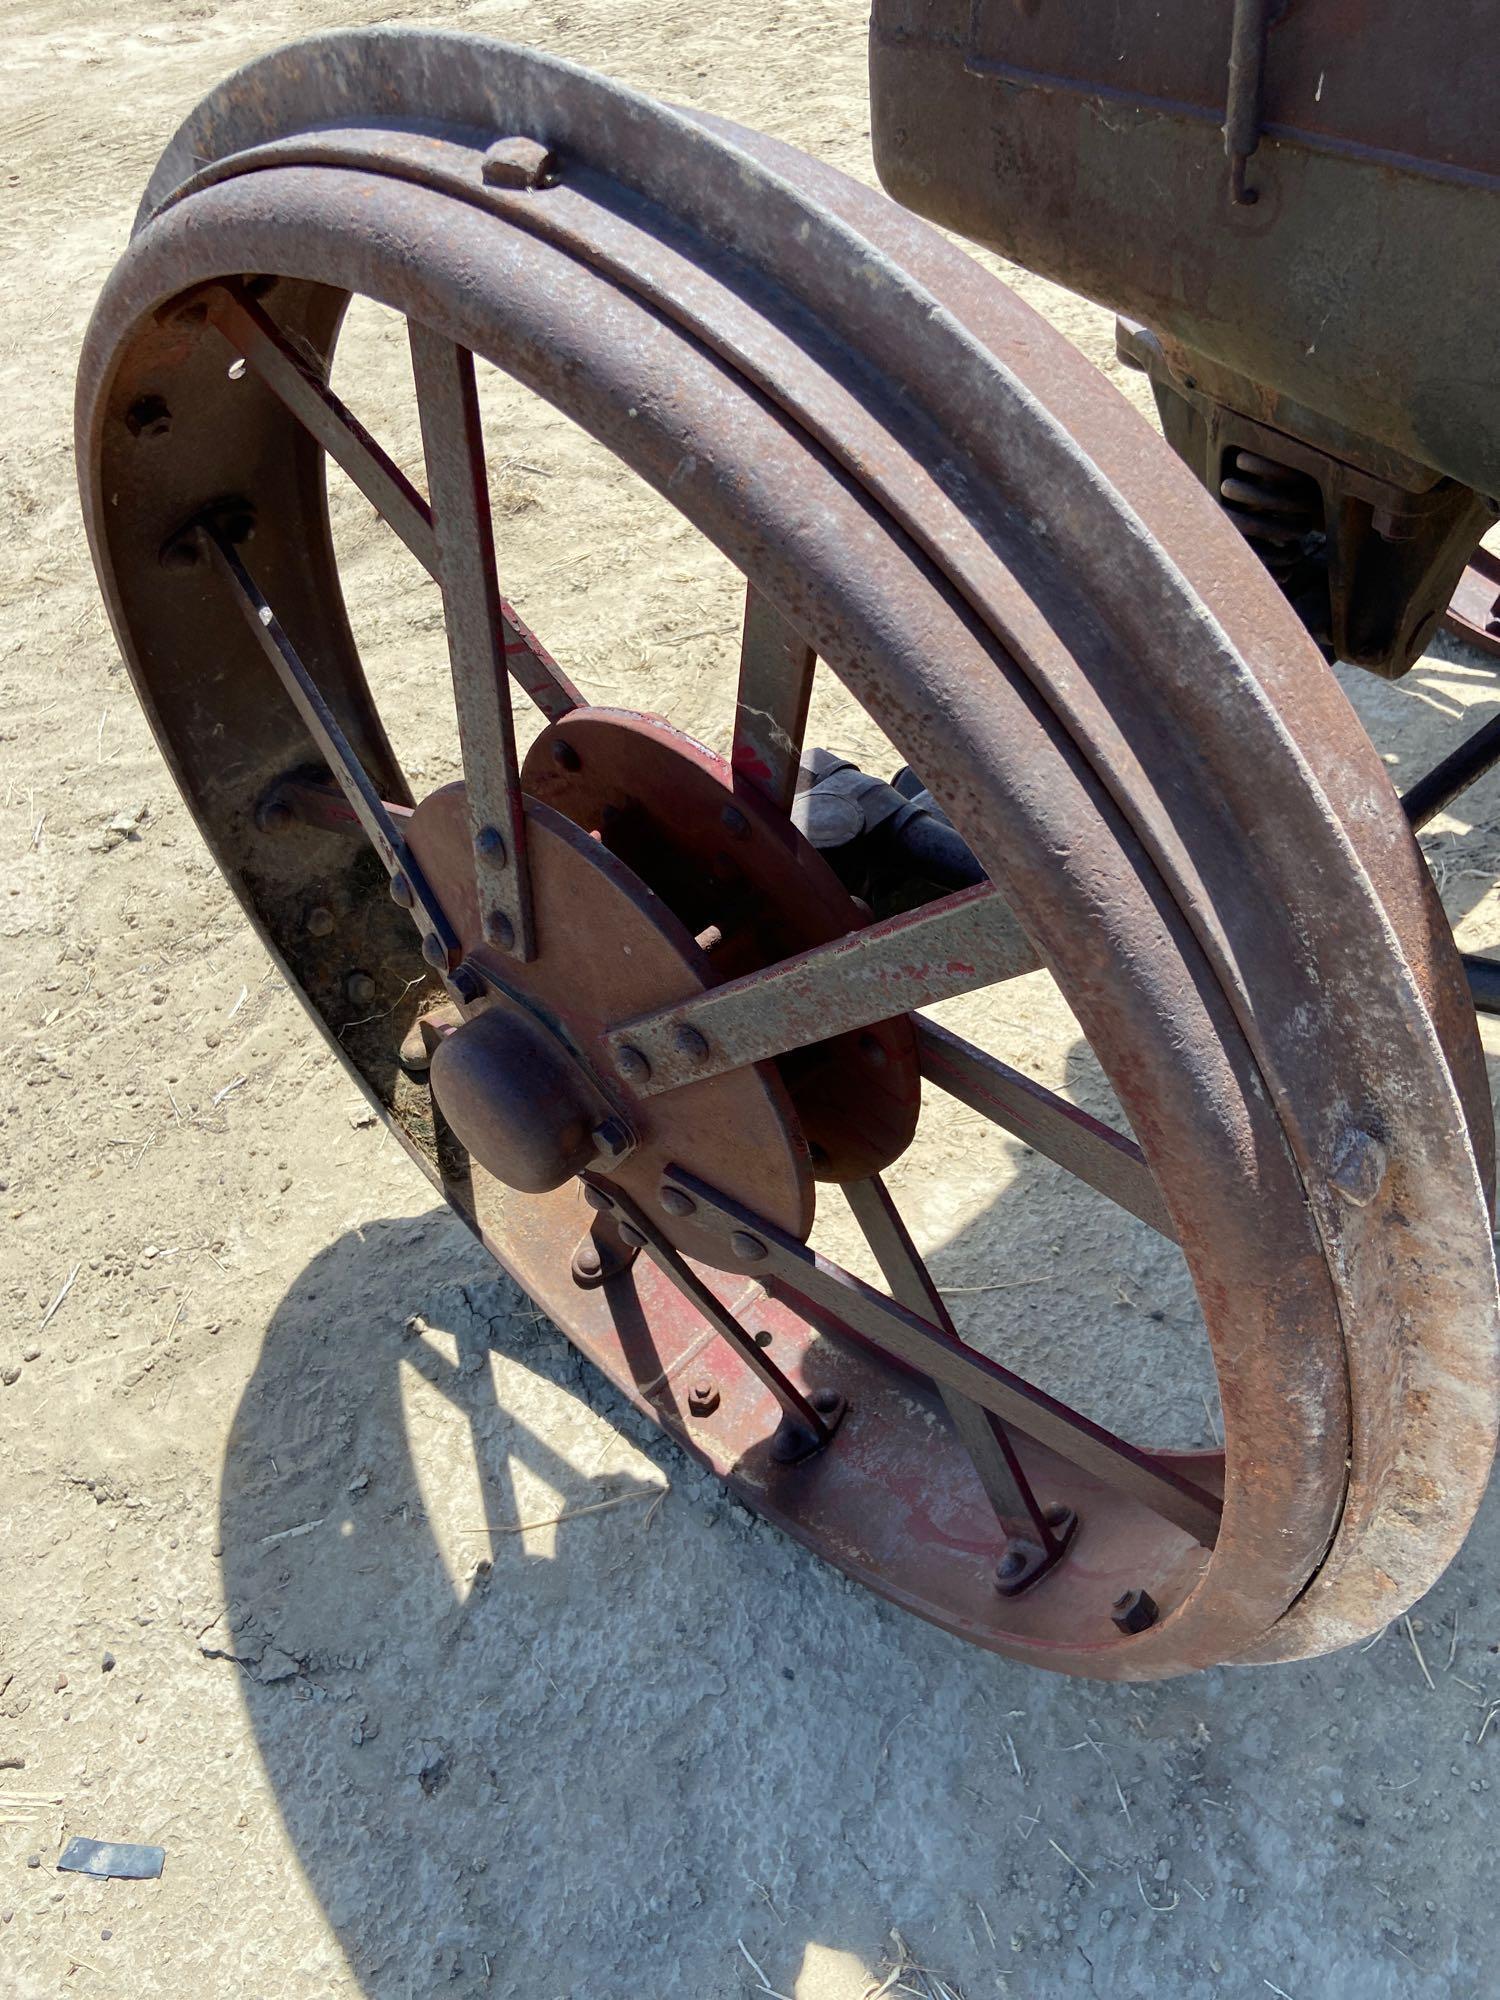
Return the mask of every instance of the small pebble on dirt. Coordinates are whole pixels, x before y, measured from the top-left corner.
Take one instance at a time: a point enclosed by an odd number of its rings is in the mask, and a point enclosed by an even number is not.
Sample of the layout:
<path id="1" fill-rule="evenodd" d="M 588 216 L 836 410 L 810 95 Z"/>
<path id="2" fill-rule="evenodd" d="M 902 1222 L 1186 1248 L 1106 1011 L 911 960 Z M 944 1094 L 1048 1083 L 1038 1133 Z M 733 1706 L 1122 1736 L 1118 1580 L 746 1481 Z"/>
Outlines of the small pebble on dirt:
<path id="1" fill-rule="evenodd" d="M 30 1362 L 40 1358 L 42 1350 L 39 1344 L 31 1343 L 22 1350 L 22 1362 Z"/>
<path id="2" fill-rule="evenodd" d="M 101 1929 L 100 1936 L 102 1942 L 109 1942 L 112 1938 L 112 1928 L 106 1927 Z"/>
<path id="3" fill-rule="evenodd" d="M 27 1867 L 31 1869 L 39 1869 L 41 1865 L 41 1859 L 39 1854 L 33 1853 L 27 1857 Z"/>
<path id="4" fill-rule="evenodd" d="M 21 1365 L 18 1361 L 5 1365 L 0 1371 L 0 1381 L 6 1386 L 11 1386 L 19 1380 L 21 1373 Z"/>
<path id="5" fill-rule="evenodd" d="M 59 1693 L 63 1691 L 68 1687 L 69 1683 L 67 1675 L 60 1673 L 55 1680 L 54 1691 Z"/>
<path id="6" fill-rule="evenodd" d="M 105 1673 L 112 1672 L 116 1665 L 116 1659 L 111 1651 L 105 1651 L 101 1660 L 101 1670 Z"/>

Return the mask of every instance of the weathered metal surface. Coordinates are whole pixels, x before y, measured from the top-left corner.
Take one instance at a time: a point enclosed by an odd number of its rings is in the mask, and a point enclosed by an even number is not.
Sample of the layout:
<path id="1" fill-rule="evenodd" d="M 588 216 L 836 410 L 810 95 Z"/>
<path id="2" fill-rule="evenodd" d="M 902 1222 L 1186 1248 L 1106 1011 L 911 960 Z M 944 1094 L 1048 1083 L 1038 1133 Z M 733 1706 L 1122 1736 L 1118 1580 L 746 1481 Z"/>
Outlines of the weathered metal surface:
<path id="1" fill-rule="evenodd" d="M 1365 439 L 1339 435 L 1332 422 L 1302 423 L 1305 435 L 1290 435 L 1284 425 L 1299 418 L 1276 407 L 1265 387 L 1123 319 L 1116 328 L 1120 360 L 1148 374 L 1165 434 L 1255 549 L 1319 644 L 1333 656 L 1391 678 L 1399 677 L 1425 652 L 1479 540 L 1497 520 L 1496 501 Z"/>
<path id="2" fill-rule="evenodd" d="M 736 775 L 755 785 L 778 811 L 789 813 L 794 797 L 815 667 L 813 648 L 752 585 L 746 595 L 731 765 Z"/>
<path id="3" fill-rule="evenodd" d="M 393 882 L 404 883 L 408 908 L 422 935 L 424 955 L 437 970 L 448 971 L 461 956 L 451 920 L 408 849 L 406 839 L 350 745 L 338 721 L 219 522 L 210 517 L 167 546 L 175 567 L 190 567 L 195 560 L 215 570 L 296 708 L 310 737 L 335 775 L 351 810 Z"/>
<path id="4" fill-rule="evenodd" d="M 757 787 L 710 750 L 661 718 L 582 708 L 536 738 L 522 772 L 527 791 L 597 836 L 671 907 L 696 937 L 709 939 L 707 985 L 715 988 L 847 932 L 864 922 L 864 913 L 821 857 Z M 862 1178 L 891 1164 L 910 1144 L 921 1105 L 913 1027 L 887 1006 L 847 1035 L 830 1014 L 809 1041 L 780 1065 L 818 1179 L 844 1181 Z M 657 1061 L 636 1047 L 621 1074 L 634 1091 L 654 1094 Z M 682 1053 L 668 1035 L 668 1057 Z"/>
<path id="5" fill-rule="evenodd" d="M 471 353 L 414 320 L 409 330 L 458 727 L 458 739 L 470 811 L 474 866 L 486 941 L 524 961 L 536 955 L 525 824 L 507 669 L 483 430 Z"/>
<path id="6" fill-rule="evenodd" d="M 939 1394 L 1006 1535 L 997 1567 L 1004 1570 L 1007 1595 L 1038 1581 L 1061 1557 L 1078 1521 L 1070 1509 L 1066 1536 L 1058 1531 L 1063 1524 L 1040 1506 L 1021 1469 L 1012 1443 L 996 1415 L 949 1384 L 939 1384 Z M 845 1186 L 845 1197 L 894 1301 L 957 1341 L 959 1337 L 946 1306 L 884 1183 L 875 1176 Z"/>
<path id="7" fill-rule="evenodd" d="M 1252 206 L 1230 200 L 1224 157 L 1233 27 L 1252 24 L 1254 0 L 1121 0 L 1110 8 L 1012 4 L 1012 0 L 874 0 L 871 37 L 872 136 L 880 179 L 901 202 L 1230 366 L 1276 395 L 1487 493 L 1500 488 L 1500 403 L 1487 291 L 1472 274 L 1494 268 L 1500 236 L 1500 151 L 1489 93 L 1475 86 L 1474 57 L 1494 32 L 1488 0 L 1331 0 L 1270 10 L 1258 109 L 1244 90 L 1230 147 L 1257 145 Z"/>
<path id="8" fill-rule="evenodd" d="M 1039 962 L 1034 947 L 998 892 L 988 883 L 864 928 L 667 1009 L 620 1022 L 611 1038 L 617 1057 L 626 1049 L 638 1051 L 651 1066 L 645 1089 L 655 1093 L 867 1027 L 871 1023 L 1037 970 Z"/>
<path id="9" fill-rule="evenodd" d="M 250 814 L 270 780 L 307 760 L 294 710 L 240 690 L 248 638 L 228 635 L 212 690 L 196 675 L 212 601 L 190 579 L 151 568 L 164 540 L 253 466 L 278 608 L 383 797 L 403 796 L 332 593 L 333 568 L 307 451 L 276 399 L 206 363 L 194 332 L 154 317 L 174 295 L 225 270 L 275 272 L 278 328 L 326 357 L 345 291 L 362 288 L 493 360 L 566 408 L 712 536 L 865 703 L 926 779 L 1036 942 L 1109 1074 L 1158 1182 L 1203 1299 L 1225 1399 L 1224 1510 L 1212 1555 L 1078 1469 L 1031 1453 L 1028 1481 L 1083 1517 L 1078 1554 L 1013 1604 L 922 1535 L 907 1441 L 880 1429 L 911 1390 L 845 1342 L 851 1416 L 816 1466 L 818 1508 L 755 1457 L 719 1460 L 769 1512 L 865 1580 L 969 1637 L 1074 1671 L 1144 1676 L 1258 1651 L 1306 1652 L 1356 1635 L 1422 1588 L 1456 1545 L 1483 1481 L 1495 1425 L 1493 1276 L 1480 1191 L 1448 1062 L 1479 1134 L 1482 1072 L 1459 969 L 1387 779 L 1273 586 L 1181 469 L 1054 335 L 941 241 L 867 193 L 770 142 L 721 135 L 547 59 L 450 37 L 374 33 L 266 59 L 219 92 L 174 141 L 147 199 L 148 222 L 107 292 L 86 351 L 78 424 L 93 543 L 123 648 L 206 833 L 267 933 L 298 954 L 275 900 L 307 893 L 282 849 L 273 895 Z M 646 1346 L 681 1327 L 653 1289 L 614 1327 L 566 1274 L 580 1225 L 561 1194 L 502 1203 L 478 1172 L 451 1188 L 536 1294 L 642 1402 Z M 555 187 L 487 189 L 475 134 L 529 134 L 558 154 Z M 1391 1162 L 1372 1199 L 1351 1207 L 1331 1178 L 1348 1142 L 1350 1106 Z M 164 437 L 135 437 L 123 414 L 153 394 L 193 414 Z M 1161 1607 L 1150 1629 L 1122 1635 L 1109 1607 L 1132 1588 Z M 329 128 L 370 120 L 380 119 L 335 166 Z M 428 141 L 436 105 L 453 137 L 439 155 Z M 226 771 L 211 748 L 227 729 L 238 752 Z"/>
<path id="10" fill-rule="evenodd" d="M 582 1106 L 597 1094 L 623 1123 L 632 1143 L 626 1158 L 597 1166 L 634 1202 L 658 1215 L 662 1231 L 674 1245 L 693 1256 L 735 1267 L 721 1233 L 705 1231 L 694 1214 L 670 1215 L 658 1208 L 665 1166 L 690 1154 L 701 1171 L 718 1171 L 795 1236 L 806 1235 L 814 1213 L 809 1165 L 784 1088 L 773 1069 L 746 1069 L 731 1084 L 691 1087 L 668 1101 L 648 1102 L 611 1076 L 603 1036 L 616 1014 L 643 999 L 691 991 L 709 975 L 706 962 L 681 919 L 599 843 L 545 804 L 528 799 L 527 815 L 536 907 L 551 933 L 540 956 L 524 964 L 485 939 L 473 876 L 466 790 L 460 782 L 436 790 L 420 803 L 408 825 L 408 845 L 450 911 L 468 966 L 491 990 L 532 1011 L 549 1037 L 570 1053 L 590 1081 L 578 1086 L 575 1123 L 582 1124 Z"/>
<path id="11" fill-rule="evenodd" d="M 720 1253 L 725 1265 L 752 1263 L 773 1285 L 925 1375 L 1041 1443 L 1112 1490 L 1127 1494 L 1210 1547 L 1219 1532 L 1223 1506 L 1216 1495 L 1196 1485 L 1167 1460 L 1138 1448 L 1075 1411 L 936 1325 L 872 1288 L 693 1175 L 672 1166 L 666 1181 L 692 1199 L 706 1229 L 716 1226 L 727 1251 Z"/>
<path id="12" fill-rule="evenodd" d="M 1448 609 L 1445 619 L 1446 628 L 1466 642 L 1494 656 L 1500 656 L 1500 557 L 1481 547 L 1471 557 Z"/>
<path id="13" fill-rule="evenodd" d="M 429 1065 L 430 1085 L 452 1132 L 484 1168 L 508 1186 L 524 1192 L 543 1193 L 562 1185 L 594 1162 L 600 1146 L 593 1135 L 612 1110 L 562 1044 L 530 1012 L 499 998 L 438 1042 Z"/>

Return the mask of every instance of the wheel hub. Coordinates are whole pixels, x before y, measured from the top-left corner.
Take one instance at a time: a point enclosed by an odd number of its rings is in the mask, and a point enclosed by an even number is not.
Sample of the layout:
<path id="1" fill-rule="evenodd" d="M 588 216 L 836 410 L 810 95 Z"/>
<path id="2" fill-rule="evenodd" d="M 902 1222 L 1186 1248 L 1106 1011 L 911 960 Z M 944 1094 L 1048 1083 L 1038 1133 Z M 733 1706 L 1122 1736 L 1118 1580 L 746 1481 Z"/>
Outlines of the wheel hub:
<path id="1" fill-rule="evenodd" d="M 790 1098 L 773 1065 L 760 1064 L 651 1098 L 638 1095 L 610 1060 L 605 1037 L 619 1019 L 699 993 L 714 981 L 708 956 L 674 912 L 602 842 L 533 797 L 527 800 L 527 838 L 539 950 L 534 960 L 520 961 L 486 940 L 477 896 L 467 791 L 456 783 L 428 795 L 408 821 L 408 846 L 448 912 L 470 968 L 484 984 L 483 996 L 462 1007 L 463 1021 L 434 1053 L 431 1077 L 435 1104 L 484 1174 L 526 1194 L 542 1194 L 592 1163 L 655 1220 L 674 1246 L 702 1262 L 734 1268 L 722 1236 L 662 1202 L 664 1171 L 670 1165 L 692 1166 L 798 1237 L 806 1237 L 813 1214 L 811 1165 Z"/>

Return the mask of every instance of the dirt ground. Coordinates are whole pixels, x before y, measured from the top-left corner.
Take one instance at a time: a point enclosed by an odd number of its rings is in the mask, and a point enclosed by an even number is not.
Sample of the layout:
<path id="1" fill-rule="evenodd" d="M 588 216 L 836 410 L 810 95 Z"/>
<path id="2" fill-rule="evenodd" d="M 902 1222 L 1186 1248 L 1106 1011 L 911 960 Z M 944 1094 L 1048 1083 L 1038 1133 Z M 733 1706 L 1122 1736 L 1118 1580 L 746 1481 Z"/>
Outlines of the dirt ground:
<path id="1" fill-rule="evenodd" d="M 239 62 L 297 34 L 369 18 L 317 0 L 187 5 L 9 0 L 0 88 L 4 179 L 0 593 L 0 1192 L 0 1994 L 273 2000 L 487 1994 L 527 2000 L 732 2000 L 749 1993 L 856 2000 L 910 1956 L 964 1996 L 1463 2000 L 1496 1992 L 1492 1772 L 1500 1755 L 1496 1504 L 1418 1614 L 1363 1649 L 1294 1669 L 1222 1671 L 1139 1690 L 1068 1683 L 984 1657 L 874 1601 L 746 1514 L 587 1372 L 434 1200 L 309 1027 L 220 884 L 139 718 L 101 612 L 76 510 L 71 453 L 72 374 L 83 328 L 157 152 L 194 99 Z M 1127 1428 L 1201 1443 L 1214 1423 L 1195 1307 L 1175 1251 L 949 1108 L 894 1179 L 961 1322 Z M 592 696 L 665 710 L 720 741 L 738 614 L 725 567 L 565 422 L 487 384 L 509 591 Z M 776 133 L 869 178 L 862 8 L 853 0 L 713 8 L 698 0 L 431 5 L 381 15 L 528 41 Z M 418 782 L 453 774 L 434 601 L 345 491 L 333 495 L 355 621 Z M 1399 777 L 1497 706 L 1493 675 L 1450 649 L 1394 688 L 1350 677 L 1363 717 Z M 1434 830 L 1429 850 L 1465 943 L 1495 943 L 1500 794 L 1490 782 Z M 1008 991 L 1004 1052 L 1097 1110 L 1108 1092 L 1041 977 Z M 404 455 L 414 446 L 396 328 L 356 314 L 341 367 L 364 416 Z M 54 1871 L 70 1833 L 163 1844 L 159 1883 L 96 1882 Z M 1113 374 L 1109 316 L 1023 276 L 1026 294 Z M 883 749 L 828 695 L 811 734 L 878 761 Z M 499 1538 L 485 1520 L 544 1521 L 607 1498 L 623 1504 Z"/>

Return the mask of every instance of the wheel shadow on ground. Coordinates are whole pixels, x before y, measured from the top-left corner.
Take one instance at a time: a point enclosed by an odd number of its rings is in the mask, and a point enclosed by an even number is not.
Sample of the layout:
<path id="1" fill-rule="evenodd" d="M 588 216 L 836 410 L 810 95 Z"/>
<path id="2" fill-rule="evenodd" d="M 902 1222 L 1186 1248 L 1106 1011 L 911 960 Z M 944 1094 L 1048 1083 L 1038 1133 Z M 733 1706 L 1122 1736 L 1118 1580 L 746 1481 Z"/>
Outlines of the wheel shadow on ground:
<path id="1" fill-rule="evenodd" d="M 447 1213 L 369 1223 L 321 1252 L 281 1301 L 239 1409 L 223 1474 L 221 1519 L 228 1618 L 252 1727 L 295 1856 L 366 2000 L 447 1993 L 575 2000 L 717 2000 L 760 1990 L 744 1952 L 790 2000 L 856 2000 L 898 1929 L 916 1955 L 965 1995 L 1044 2000 L 1088 1990 L 1189 2000 L 1271 1988 L 1324 2000 L 1477 1995 L 1494 1916 L 1470 1864 L 1492 1841 L 1488 1772 L 1500 1726 L 1479 1741 L 1498 1670 L 1488 1582 L 1500 1544 L 1494 1504 L 1410 1633 L 1395 1626 L 1371 1649 L 1280 1670 L 1220 1671 L 1138 1689 L 1062 1681 L 969 1649 L 874 1599 L 749 1515 L 592 1372 Z M 982 1215 L 934 1260 L 940 1274 L 973 1269 L 995 1219 Z"/>

